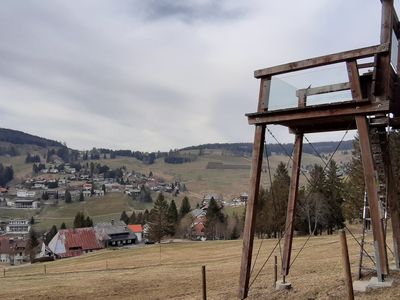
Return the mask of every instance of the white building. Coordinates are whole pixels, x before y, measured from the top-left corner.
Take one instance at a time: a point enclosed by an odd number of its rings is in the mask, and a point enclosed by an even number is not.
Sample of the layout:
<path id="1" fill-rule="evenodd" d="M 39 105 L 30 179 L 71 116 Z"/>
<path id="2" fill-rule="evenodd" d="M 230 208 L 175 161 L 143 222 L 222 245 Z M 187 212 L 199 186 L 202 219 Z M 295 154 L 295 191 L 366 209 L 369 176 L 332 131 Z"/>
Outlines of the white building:
<path id="1" fill-rule="evenodd" d="M 24 219 L 12 219 L 14 220 L 10 220 L 6 226 L 6 233 L 21 234 L 27 234 L 29 231 L 31 227 L 31 226 L 28 220 Z"/>

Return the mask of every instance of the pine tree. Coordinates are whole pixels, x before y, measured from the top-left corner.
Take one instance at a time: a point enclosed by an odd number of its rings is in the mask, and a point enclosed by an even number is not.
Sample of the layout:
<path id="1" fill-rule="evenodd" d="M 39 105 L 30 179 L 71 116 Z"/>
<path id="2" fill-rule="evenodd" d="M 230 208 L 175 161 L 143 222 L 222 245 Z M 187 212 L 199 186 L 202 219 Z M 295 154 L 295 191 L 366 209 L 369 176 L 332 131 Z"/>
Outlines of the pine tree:
<path id="1" fill-rule="evenodd" d="M 154 208 L 152 210 L 150 214 L 149 229 L 147 235 L 148 239 L 160 242 L 164 236 L 171 234 L 172 228 L 171 224 L 168 219 L 168 204 L 164 197 L 164 196 L 161 192 L 157 198 L 154 204 Z"/>
<path id="2" fill-rule="evenodd" d="M 143 214 L 142 219 L 142 224 L 146 224 L 149 220 L 150 218 L 150 214 L 148 210 L 149 209 L 146 209 Z"/>
<path id="3" fill-rule="evenodd" d="M 60 229 L 67 229 L 67 227 L 65 223 L 66 222 L 63 222 L 60 227 Z"/>
<path id="4" fill-rule="evenodd" d="M 85 226 L 83 227 L 93 227 L 93 220 L 88 216 L 87 215 L 85 222 Z"/>
<path id="5" fill-rule="evenodd" d="M 121 214 L 120 219 L 122 221 L 126 224 L 130 223 L 129 222 L 129 218 L 125 211 L 124 210 Z"/>
<path id="6" fill-rule="evenodd" d="M 222 237 L 221 231 L 222 231 L 221 225 L 223 225 L 225 221 L 225 217 L 223 213 L 222 212 L 222 206 L 221 208 L 213 197 L 212 197 L 209 203 L 209 207 L 207 209 L 207 214 L 206 216 L 207 220 L 205 225 L 206 233 L 208 238 L 213 240 Z"/>
<path id="7" fill-rule="evenodd" d="M 136 224 L 137 220 L 136 222 L 136 215 L 135 211 L 132 211 L 132 213 L 130 217 L 129 216 L 128 224 Z"/>
<path id="8" fill-rule="evenodd" d="M 32 228 L 31 228 L 28 235 L 27 249 L 30 255 L 31 262 L 33 260 L 35 256 L 36 248 L 39 244 L 38 235 L 36 231 Z"/>
<path id="9" fill-rule="evenodd" d="M 343 191 L 343 186 L 342 181 L 338 175 L 338 168 L 336 162 L 333 160 L 331 160 L 327 168 L 325 193 L 329 210 L 327 222 L 327 233 L 332 235 L 333 229 L 340 229 L 344 227 L 344 219 L 342 209 L 343 199 L 342 195 Z"/>
<path id="10" fill-rule="evenodd" d="M 168 210 L 168 218 L 171 223 L 177 223 L 178 219 L 178 213 L 176 205 L 174 200 L 171 200 Z"/>
<path id="11" fill-rule="evenodd" d="M 179 217 L 182 218 L 188 213 L 191 211 L 190 203 L 188 198 L 189 197 L 185 196 L 182 201 L 180 206 L 179 213 Z"/>
<path id="12" fill-rule="evenodd" d="M 65 193 L 65 203 L 71 203 L 72 201 L 71 193 L 67 190 Z"/>
<path id="13" fill-rule="evenodd" d="M 136 224 L 140 224 L 144 225 L 145 223 L 143 220 L 143 213 L 141 212 L 139 212 L 136 217 Z"/>
<path id="14" fill-rule="evenodd" d="M 365 190 L 365 185 L 362 162 L 361 158 L 361 154 L 358 137 L 356 137 L 353 144 L 354 148 L 352 152 L 352 157 L 351 161 L 348 166 L 347 171 L 348 174 L 347 179 L 344 183 L 344 196 L 345 200 L 343 204 L 343 210 L 344 218 L 351 223 L 362 219 L 363 202 Z"/>
<path id="15" fill-rule="evenodd" d="M 83 202 L 85 200 L 84 197 L 83 193 L 81 190 L 79 197 L 79 202 Z"/>
<path id="16" fill-rule="evenodd" d="M 176 205 L 174 200 L 171 200 L 171 202 L 169 206 L 167 214 L 168 220 L 171 225 L 171 231 L 170 235 L 174 235 L 175 234 L 178 221 L 178 213 Z"/>
<path id="17" fill-rule="evenodd" d="M 58 231 L 56 225 L 53 225 L 50 230 L 46 235 L 45 240 L 45 244 L 48 245 L 49 243 L 57 233 Z"/>

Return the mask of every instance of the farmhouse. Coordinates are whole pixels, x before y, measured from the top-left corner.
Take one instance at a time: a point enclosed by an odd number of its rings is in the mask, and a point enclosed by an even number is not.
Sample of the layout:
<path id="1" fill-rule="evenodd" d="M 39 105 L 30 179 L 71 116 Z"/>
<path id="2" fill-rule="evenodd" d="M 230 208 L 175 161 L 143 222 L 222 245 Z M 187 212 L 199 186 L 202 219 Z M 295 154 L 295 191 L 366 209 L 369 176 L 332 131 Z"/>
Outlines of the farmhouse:
<path id="1" fill-rule="evenodd" d="M 57 256 L 63 258 L 78 256 L 96 250 L 102 249 L 103 247 L 101 243 L 97 238 L 95 230 L 91 227 L 89 228 L 85 228 L 63 229 L 58 231 L 58 232 L 49 243 L 48 248 Z"/>
<path id="2" fill-rule="evenodd" d="M 10 263 L 12 265 L 18 265 L 29 259 L 26 253 L 26 244 L 27 244 L 26 240 L 21 239 L 12 237 L 2 236 L 0 239 L 0 262 L 6 263 Z"/>
<path id="3" fill-rule="evenodd" d="M 137 240 L 136 234 L 131 231 L 123 221 L 116 221 L 112 220 L 111 222 L 107 222 L 97 223 L 95 226 L 95 230 L 98 237 L 103 243 L 104 247 L 112 246 L 113 247 L 117 247 L 127 245 L 135 244 Z"/>
<path id="4" fill-rule="evenodd" d="M 190 212 L 194 219 L 190 227 L 191 229 L 190 234 L 192 239 L 196 240 L 200 240 L 205 238 L 205 224 L 207 219 L 206 216 L 206 211 L 202 209 L 194 209 L 194 210 Z"/>

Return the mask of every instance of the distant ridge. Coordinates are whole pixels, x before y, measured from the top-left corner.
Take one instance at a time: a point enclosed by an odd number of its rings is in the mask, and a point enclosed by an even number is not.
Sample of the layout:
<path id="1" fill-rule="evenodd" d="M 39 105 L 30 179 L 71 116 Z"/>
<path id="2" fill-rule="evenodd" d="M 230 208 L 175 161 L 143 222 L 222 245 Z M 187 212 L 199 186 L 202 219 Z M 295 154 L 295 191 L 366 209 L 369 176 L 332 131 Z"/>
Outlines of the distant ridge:
<path id="1" fill-rule="evenodd" d="M 35 145 L 46 148 L 47 147 L 64 147 L 64 145 L 57 141 L 52 140 L 40 137 L 25 133 L 21 131 L 13 130 L 12 129 L 0 128 L 0 141 L 7 142 L 14 144 L 24 144 Z"/>
<path id="2" fill-rule="evenodd" d="M 252 143 L 214 143 L 212 144 L 204 144 L 196 146 L 187 147 L 180 149 L 181 151 L 196 150 L 203 150 L 207 149 L 212 150 L 225 150 L 237 155 L 251 155 L 252 151 Z M 313 143 L 311 145 L 304 141 L 303 148 L 303 153 L 316 154 L 313 148 L 320 153 L 333 153 L 338 146 L 339 142 L 338 141 L 320 142 Z M 279 145 L 277 144 L 267 144 L 266 148 L 269 154 L 273 153 L 278 154 L 285 154 L 285 152 L 291 154 L 293 147 L 293 143 Z M 345 151 L 351 151 L 353 148 L 353 140 L 348 140 L 341 143 L 338 150 Z"/>

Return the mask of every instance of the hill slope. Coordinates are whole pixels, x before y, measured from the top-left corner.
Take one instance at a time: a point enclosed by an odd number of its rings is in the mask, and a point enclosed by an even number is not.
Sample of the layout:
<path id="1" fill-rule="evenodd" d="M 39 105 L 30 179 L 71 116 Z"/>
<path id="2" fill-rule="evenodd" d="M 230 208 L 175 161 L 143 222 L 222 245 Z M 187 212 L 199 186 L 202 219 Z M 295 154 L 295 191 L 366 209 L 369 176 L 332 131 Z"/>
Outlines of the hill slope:
<path id="1" fill-rule="evenodd" d="M 6 142 L 19 145 L 25 144 L 34 145 L 46 148 L 47 147 L 63 147 L 63 145 L 59 142 L 52 140 L 25 133 L 21 131 L 13 130 L 12 129 L 0 128 L 0 141 Z"/>

